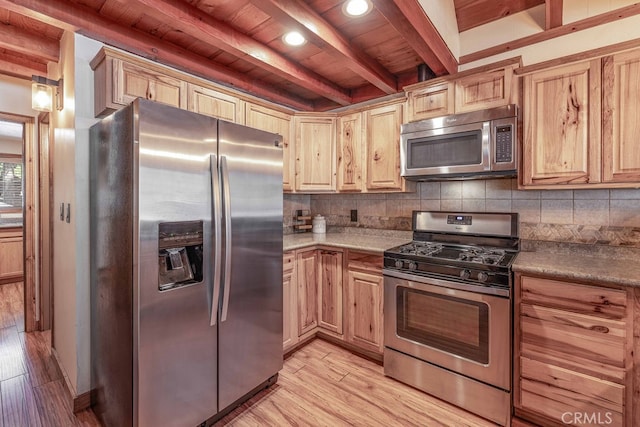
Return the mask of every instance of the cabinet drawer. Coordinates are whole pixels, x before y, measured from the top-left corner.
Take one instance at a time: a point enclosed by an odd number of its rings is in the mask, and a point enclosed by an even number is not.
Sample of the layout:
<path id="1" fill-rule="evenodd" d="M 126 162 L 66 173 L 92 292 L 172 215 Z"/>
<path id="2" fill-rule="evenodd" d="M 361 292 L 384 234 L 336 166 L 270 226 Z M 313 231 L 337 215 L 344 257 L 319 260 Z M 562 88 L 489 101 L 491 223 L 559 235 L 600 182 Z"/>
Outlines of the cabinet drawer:
<path id="1" fill-rule="evenodd" d="M 567 310 L 572 312 L 613 319 L 624 319 L 626 312 L 626 293 L 621 290 L 571 283 L 560 281 L 522 276 L 521 284 L 521 301 L 537 305 Z"/>
<path id="2" fill-rule="evenodd" d="M 358 269 L 382 274 L 383 262 L 383 256 L 381 255 L 362 252 L 349 251 L 347 261 L 349 270 Z"/>
<path id="3" fill-rule="evenodd" d="M 520 326 L 523 355 L 548 354 L 555 354 L 561 359 L 564 366 L 579 370 L 588 369 L 591 364 L 598 363 L 590 367 L 598 377 L 618 377 L 617 373 L 609 372 L 609 366 L 615 371 L 624 368 L 626 326 L 623 322 L 576 314 L 564 311 L 523 304 L 521 309 Z M 545 349 L 541 353 L 538 349 Z"/>
<path id="4" fill-rule="evenodd" d="M 295 256 L 294 252 L 284 252 L 283 255 L 283 272 L 289 272 L 293 270 L 295 265 Z"/>
<path id="5" fill-rule="evenodd" d="M 521 404 L 522 408 L 531 410 L 545 415 L 561 423 L 575 420 L 566 418 L 570 415 L 579 414 L 583 417 L 579 425 L 610 425 L 623 426 L 623 419 L 625 388 L 624 386 L 552 365 L 521 357 L 520 361 L 521 371 L 520 379 L 521 389 Z"/>

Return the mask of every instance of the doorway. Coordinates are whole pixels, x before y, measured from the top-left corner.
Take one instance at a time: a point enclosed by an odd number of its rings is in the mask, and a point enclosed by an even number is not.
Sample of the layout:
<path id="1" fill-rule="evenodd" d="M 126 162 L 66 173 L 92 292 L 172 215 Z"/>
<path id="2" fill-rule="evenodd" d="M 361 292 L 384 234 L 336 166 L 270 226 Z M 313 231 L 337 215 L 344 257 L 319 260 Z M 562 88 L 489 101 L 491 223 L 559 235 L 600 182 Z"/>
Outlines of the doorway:
<path id="1" fill-rule="evenodd" d="M 34 331 L 41 328 L 41 308 L 40 286 L 36 262 L 39 258 L 37 254 L 39 249 L 39 194 L 37 144 L 33 118 L 0 112 L 0 285 L 7 298 L 10 310 L 1 310 L 12 313 L 17 328 L 26 331 Z M 22 310 L 18 310 L 20 299 L 22 303 Z M 22 311 L 21 315 L 15 313 Z"/>

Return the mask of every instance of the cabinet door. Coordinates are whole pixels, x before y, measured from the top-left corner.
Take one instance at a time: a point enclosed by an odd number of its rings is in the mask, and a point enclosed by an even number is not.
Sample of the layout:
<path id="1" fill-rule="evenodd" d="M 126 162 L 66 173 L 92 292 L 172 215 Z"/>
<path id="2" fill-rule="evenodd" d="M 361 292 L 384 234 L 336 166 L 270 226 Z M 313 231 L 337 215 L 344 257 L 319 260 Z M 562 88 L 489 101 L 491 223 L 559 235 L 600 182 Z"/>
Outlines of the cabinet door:
<path id="1" fill-rule="evenodd" d="M 297 294 L 295 264 L 295 255 L 291 252 L 286 252 L 283 256 L 283 350 L 285 351 L 290 348 L 298 342 L 297 311 Z"/>
<path id="2" fill-rule="evenodd" d="M 0 281 L 7 281 L 20 280 L 23 276 L 23 261 L 24 257 L 23 252 L 23 238 L 21 232 L 5 232 L 0 234 Z"/>
<path id="3" fill-rule="evenodd" d="M 298 319 L 297 323 L 298 337 L 318 326 L 318 288 L 316 262 L 317 260 L 317 250 L 311 250 L 298 253 L 296 257 L 296 272 L 298 307 Z"/>
<path id="4" fill-rule="evenodd" d="M 343 290 L 342 276 L 343 256 L 342 252 L 334 251 L 320 250 L 318 256 L 318 287 L 319 292 L 318 299 L 318 325 L 323 328 L 339 334 L 343 334 L 343 312 L 342 308 Z"/>
<path id="5" fill-rule="evenodd" d="M 459 113 L 479 110 L 496 107 L 508 104 L 510 101 L 513 70 L 509 67 L 469 76 L 460 79 L 455 82 L 455 112 Z"/>
<path id="6" fill-rule="evenodd" d="M 610 56 L 603 58 L 603 181 L 616 183 L 623 182 L 640 182 L 640 128 L 637 123 L 640 116 L 640 106 L 637 101 L 640 96 L 640 49 Z"/>
<path id="7" fill-rule="evenodd" d="M 408 109 L 408 121 L 414 121 L 452 114 L 454 113 L 454 86 L 452 82 L 446 82 L 409 92 L 407 101 Z"/>
<path id="8" fill-rule="evenodd" d="M 402 190 L 402 180 L 400 174 L 400 127 L 402 123 L 402 104 L 395 104 L 370 110 L 365 113 L 366 121 L 367 161 L 366 166 L 367 186 L 368 190 L 384 189 L 393 190 Z"/>
<path id="9" fill-rule="evenodd" d="M 214 90 L 210 88 L 189 84 L 188 87 L 188 110 L 234 123 L 244 124 L 243 103 L 240 99 Z"/>
<path id="10" fill-rule="evenodd" d="M 293 182 L 294 173 L 293 171 L 295 150 L 291 143 L 292 137 L 292 121 L 290 115 L 260 106 L 246 103 L 246 125 L 258 129 L 278 134 L 283 137 L 283 191 L 292 191 L 294 187 Z"/>
<path id="11" fill-rule="evenodd" d="M 362 155 L 363 151 L 362 142 L 362 113 L 356 113 L 338 118 L 337 163 L 337 187 L 338 191 L 362 191 Z"/>
<path id="12" fill-rule="evenodd" d="M 346 337 L 347 341 L 364 349 L 377 353 L 383 353 L 383 308 L 382 304 L 383 292 L 383 275 L 349 270 L 346 294 Z"/>
<path id="13" fill-rule="evenodd" d="M 539 72 L 524 76 L 524 131 L 522 184 L 528 186 L 567 184 L 573 185 L 600 182 L 601 135 L 600 131 L 601 115 L 601 97 L 600 92 L 601 72 L 599 59 L 594 61 L 578 63 Z"/>
<path id="14" fill-rule="evenodd" d="M 296 155 L 296 171 L 295 186 L 297 191 L 330 191 L 335 190 L 335 163 L 335 118 L 317 117 L 296 117 L 296 145 L 295 149 Z"/>
<path id="15" fill-rule="evenodd" d="M 158 73 L 118 59 L 113 59 L 113 70 L 115 83 L 113 87 L 114 92 L 113 97 L 115 103 L 123 105 L 127 105 L 139 97 L 159 102 L 183 109 L 187 109 L 187 85 L 184 81 Z"/>

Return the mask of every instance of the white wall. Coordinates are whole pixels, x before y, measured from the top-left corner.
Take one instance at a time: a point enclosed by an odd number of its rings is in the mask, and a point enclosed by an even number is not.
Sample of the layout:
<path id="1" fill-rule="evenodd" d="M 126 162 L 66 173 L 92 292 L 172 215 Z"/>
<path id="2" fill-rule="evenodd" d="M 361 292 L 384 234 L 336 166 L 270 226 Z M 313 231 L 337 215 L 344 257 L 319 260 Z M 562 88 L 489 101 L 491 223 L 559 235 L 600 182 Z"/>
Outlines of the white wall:
<path id="1" fill-rule="evenodd" d="M 51 66 L 49 72 L 52 79 L 64 78 L 64 110 L 52 113 L 54 160 L 53 171 L 54 195 L 53 240 L 54 320 L 53 345 L 59 356 L 66 374 L 77 395 L 89 391 L 90 385 L 89 239 L 88 128 L 97 121 L 93 117 L 93 74 L 88 63 L 101 47 L 100 43 L 72 33 L 65 33 L 61 41 L 61 54 L 60 67 Z M 71 204 L 71 223 L 60 221 L 57 213 L 61 203 Z"/>
<path id="2" fill-rule="evenodd" d="M 462 65 L 458 69 L 462 71 L 517 56 L 522 56 L 523 65 L 529 65 L 626 41 L 640 38 L 640 14 L 631 17 L 552 39 Z M 460 55 L 462 56 L 522 37 L 541 32 L 544 25 L 544 5 L 471 29 L 460 34 Z M 563 3 L 564 23 L 587 18 L 596 14 L 603 13 L 635 2 L 628 0 L 570 0 Z"/>
<path id="3" fill-rule="evenodd" d="M 436 1 L 430 0 L 419 0 L 419 3 L 439 33 L 453 55 L 457 60 L 460 55 L 460 40 L 458 34 L 458 28 L 456 18 L 454 0 L 440 0 Z"/>

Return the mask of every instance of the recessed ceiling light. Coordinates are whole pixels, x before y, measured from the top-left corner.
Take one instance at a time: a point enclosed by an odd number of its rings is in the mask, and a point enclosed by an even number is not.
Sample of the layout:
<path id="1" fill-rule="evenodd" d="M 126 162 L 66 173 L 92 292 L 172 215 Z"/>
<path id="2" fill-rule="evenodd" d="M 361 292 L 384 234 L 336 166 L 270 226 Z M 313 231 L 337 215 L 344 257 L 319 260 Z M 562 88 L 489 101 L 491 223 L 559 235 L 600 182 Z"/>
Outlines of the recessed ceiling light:
<path id="1" fill-rule="evenodd" d="M 349 0 L 343 4 L 343 11 L 346 15 L 354 17 L 366 15 L 372 8 L 372 5 L 369 0 Z"/>
<path id="2" fill-rule="evenodd" d="M 305 43 L 307 41 L 306 40 L 303 35 L 296 31 L 292 31 L 288 33 L 286 33 L 283 37 L 283 41 L 287 44 L 293 46 L 299 46 Z"/>

